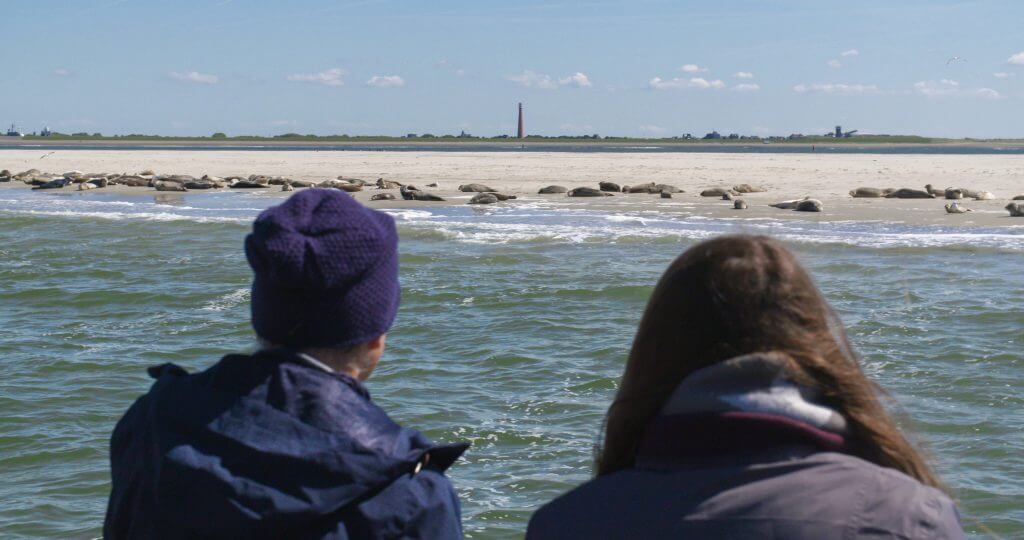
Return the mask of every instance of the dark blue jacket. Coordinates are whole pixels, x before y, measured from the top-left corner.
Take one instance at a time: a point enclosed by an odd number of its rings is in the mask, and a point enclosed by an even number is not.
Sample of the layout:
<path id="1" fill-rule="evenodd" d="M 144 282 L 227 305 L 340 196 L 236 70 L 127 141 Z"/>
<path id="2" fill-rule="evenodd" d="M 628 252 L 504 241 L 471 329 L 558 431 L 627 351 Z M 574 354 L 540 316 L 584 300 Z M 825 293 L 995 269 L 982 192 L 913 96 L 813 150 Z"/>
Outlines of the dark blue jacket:
<path id="1" fill-rule="evenodd" d="M 112 489 L 103 532 L 106 539 L 137 538 L 462 538 L 458 496 L 443 472 L 467 449 L 467 444 L 435 445 L 417 431 L 399 426 L 374 404 L 364 386 L 350 377 L 309 366 L 293 353 L 277 350 L 248 355 L 229 355 L 204 372 L 191 375 L 169 363 L 149 370 L 156 380 L 150 391 L 135 402 L 116 427 L 111 441 Z"/>

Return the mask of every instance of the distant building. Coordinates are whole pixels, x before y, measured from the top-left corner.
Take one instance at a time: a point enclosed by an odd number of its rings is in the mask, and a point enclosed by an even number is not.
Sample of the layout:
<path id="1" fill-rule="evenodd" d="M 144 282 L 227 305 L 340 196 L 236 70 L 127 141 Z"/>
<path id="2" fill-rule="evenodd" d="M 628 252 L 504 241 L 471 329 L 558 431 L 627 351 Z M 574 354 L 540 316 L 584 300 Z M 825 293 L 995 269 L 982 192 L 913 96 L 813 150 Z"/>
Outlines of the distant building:
<path id="1" fill-rule="evenodd" d="M 9 137 L 22 137 L 23 135 L 22 133 L 16 130 L 16 126 L 12 123 L 9 129 L 6 133 L 5 135 Z"/>
<path id="2" fill-rule="evenodd" d="M 843 133 L 841 128 L 838 124 L 835 128 L 834 137 L 838 138 L 842 138 L 843 137 Z"/>
<path id="3" fill-rule="evenodd" d="M 44 129 L 40 132 L 40 136 L 44 137 L 48 137 L 52 135 L 53 133 L 47 125 L 46 127 L 42 128 Z"/>
<path id="4" fill-rule="evenodd" d="M 716 131 L 712 131 L 704 136 L 703 139 L 720 139 L 722 138 L 721 134 Z"/>

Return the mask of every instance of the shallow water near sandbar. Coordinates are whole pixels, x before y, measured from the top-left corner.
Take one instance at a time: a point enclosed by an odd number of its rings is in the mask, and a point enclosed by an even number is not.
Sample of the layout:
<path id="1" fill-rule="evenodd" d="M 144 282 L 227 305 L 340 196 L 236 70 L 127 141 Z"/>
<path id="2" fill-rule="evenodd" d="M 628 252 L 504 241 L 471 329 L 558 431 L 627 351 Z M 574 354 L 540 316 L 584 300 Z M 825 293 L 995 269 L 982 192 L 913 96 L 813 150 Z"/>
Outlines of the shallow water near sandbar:
<path id="1" fill-rule="evenodd" d="M 393 212 L 400 226 L 403 299 L 384 362 L 368 385 L 375 400 L 398 420 L 442 441 L 467 440 L 474 446 L 450 472 L 461 496 L 467 536 L 475 538 L 519 537 L 536 507 L 589 478 L 593 445 L 647 297 L 665 265 L 694 241 L 727 231 L 777 234 L 799 254 L 843 319 L 869 373 L 890 390 L 910 416 L 960 503 L 966 528 L 976 535 L 990 530 L 1008 538 L 1024 534 L 1024 244 L 1021 228 L 957 230 L 874 223 L 822 223 L 697 219 L 653 213 L 611 214 L 527 204 L 501 208 L 437 207 Z M 98 537 L 109 489 L 107 446 L 112 426 L 133 400 L 150 386 L 145 367 L 170 361 L 196 371 L 212 364 L 223 354 L 249 347 L 253 341 L 247 320 L 249 273 L 241 247 L 250 220 L 273 199 L 238 192 L 171 197 L 55 197 L 21 190 L 0 196 L 0 359 L 0 537 Z"/>

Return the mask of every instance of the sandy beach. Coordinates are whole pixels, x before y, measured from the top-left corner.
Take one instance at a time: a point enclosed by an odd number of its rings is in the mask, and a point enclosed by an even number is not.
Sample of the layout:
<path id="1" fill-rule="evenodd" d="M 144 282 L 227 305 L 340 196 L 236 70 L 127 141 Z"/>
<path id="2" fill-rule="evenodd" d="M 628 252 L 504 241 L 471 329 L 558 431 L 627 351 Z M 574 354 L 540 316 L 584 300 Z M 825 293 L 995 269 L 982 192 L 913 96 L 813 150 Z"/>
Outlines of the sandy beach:
<path id="1" fill-rule="evenodd" d="M 355 196 L 374 207 L 418 207 L 442 204 L 465 204 L 472 194 L 458 192 L 459 185 L 476 181 L 519 198 L 506 204 L 540 201 L 557 205 L 573 205 L 618 212 L 654 211 L 708 217 L 798 219 L 820 221 L 884 221 L 907 224 L 976 227 L 1024 225 L 1024 219 L 1009 217 L 1004 207 L 1011 198 L 1024 193 L 1024 159 L 1015 155 L 918 154 L 812 154 L 549 152 L 428 152 L 160 150 L 61 150 L 51 153 L 33 149 L 0 149 L 0 168 L 18 172 L 32 168 L 54 173 L 69 171 L 134 173 L 148 168 L 162 174 L 229 176 L 259 174 L 318 181 L 339 177 L 394 180 L 428 189 L 448 199 L 445 203 L 406 201 L 368 201 L 378 190 L 371 187 Z M 960 187 L 993 192 L 996 200 L 960 202 L 973 212 L 959 215 L 945 213 L 943 199 L 853 199 L 847 192 L 857 187 L 920 188 L 929 183 L 938 188 Z M 601 180 L 629 186 L 650 182 L 671 184 L 685 191 L 668 199 L 646 194 L 621 194 L 598 198 L 570 198 L 563 195 L 537 195 L 538 188 L 550 185 L 596 187 Z M 704 188 L 731 187 L 742 182 L 766 188 L 767 192 L 742 195 L 749 204 L 749 210 L 733 210 L 731 202 L 698 195 Z M 771 208 L 768 204 L 808 196 L 823 201 L 822 213 L 805 213 Z M 88 196 L 111 191 L 149 196 L 158 194 L 151 188 L 116 187 L 79 192 L 73 186 L 48 192 L 54 195 Z M 265 191 L 268 197 L 286 197 L 275 185 Z M 2 189 L 29 189 L 20 182 L 1 184 Z M 170 198 L 202 192 L 181 194 L 159 192 L 159 197 Z M 425 188 L 435 182 L 438 188 Z"/>

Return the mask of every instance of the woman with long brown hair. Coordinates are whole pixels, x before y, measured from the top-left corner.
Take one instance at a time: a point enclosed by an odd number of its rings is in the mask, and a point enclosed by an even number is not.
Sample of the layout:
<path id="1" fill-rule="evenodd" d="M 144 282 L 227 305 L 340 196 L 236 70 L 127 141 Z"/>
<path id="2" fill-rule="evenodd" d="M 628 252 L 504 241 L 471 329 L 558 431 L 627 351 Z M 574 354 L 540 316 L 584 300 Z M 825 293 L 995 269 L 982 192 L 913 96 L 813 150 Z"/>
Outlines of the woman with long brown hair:
<path id="1" fill-rule="evenodd" d="M 633 344 L 617 395 L 607 413 L 603 443 L 596 457 L 596 478 L 541 508 L 530 522 L 528 538 L 958 538 L 963 537 L 956 509 L 927 460 L 905 437 L 883 405 L 883 391 L 864 375 L 842 326 L 805 269 L 785 247 L 766 236 L 721 236 L 692 246 L 671 264 L 652 293 Z"/>

